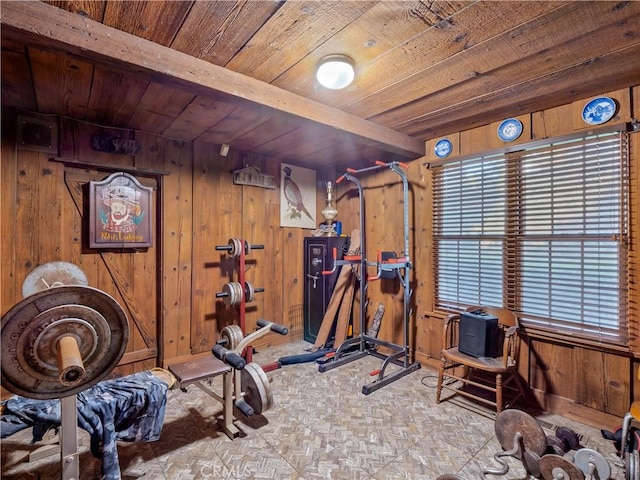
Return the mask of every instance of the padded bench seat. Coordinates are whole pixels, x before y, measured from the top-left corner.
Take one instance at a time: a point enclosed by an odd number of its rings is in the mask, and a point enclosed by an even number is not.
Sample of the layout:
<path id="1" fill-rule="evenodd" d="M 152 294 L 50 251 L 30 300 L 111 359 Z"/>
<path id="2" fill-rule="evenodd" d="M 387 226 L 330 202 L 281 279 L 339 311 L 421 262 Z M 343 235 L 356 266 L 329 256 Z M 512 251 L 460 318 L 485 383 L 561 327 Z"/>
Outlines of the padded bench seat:
<path id="1" fill-rule="evenodd" d="M 179 384 L 183 386 L 230 372 L 232 368 L 220 360 L 213 356 L 208 356 L 167 366 L 167 368 L 176 378 Z"/>

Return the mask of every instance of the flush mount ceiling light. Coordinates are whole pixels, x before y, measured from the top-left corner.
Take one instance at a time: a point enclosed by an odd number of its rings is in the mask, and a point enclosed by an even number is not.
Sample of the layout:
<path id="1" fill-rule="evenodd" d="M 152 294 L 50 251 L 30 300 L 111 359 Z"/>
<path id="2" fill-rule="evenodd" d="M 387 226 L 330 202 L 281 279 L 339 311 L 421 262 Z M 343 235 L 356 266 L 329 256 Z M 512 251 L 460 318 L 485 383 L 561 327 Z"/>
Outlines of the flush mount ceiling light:
<path id="1" fill-rule="evenodd" d="M 320 62 L 317 69 L 316 76 L 319 83 L 323 86 L 329 89 L 341 89 L 346 87 L 353 81 L 355 74 L 353 60 L 349 57 L 341 54 L 325 56 Z"/>

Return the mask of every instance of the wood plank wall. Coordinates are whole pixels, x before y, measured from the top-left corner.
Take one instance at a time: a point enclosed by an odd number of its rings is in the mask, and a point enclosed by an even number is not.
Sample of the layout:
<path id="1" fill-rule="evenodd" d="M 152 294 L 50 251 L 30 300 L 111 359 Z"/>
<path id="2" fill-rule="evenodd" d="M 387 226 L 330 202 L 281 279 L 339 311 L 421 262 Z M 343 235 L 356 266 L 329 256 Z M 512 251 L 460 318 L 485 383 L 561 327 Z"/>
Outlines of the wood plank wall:
<path id="1" fill-rule="evenodd" d="M 525 337 L 520 362 L 520 373 L 529 383 L 540 404 L 550 410 L 578 416 L 597 418 L 603 422 L 614 422 L 628 410 L 631 400 L 638 397 L 640 390 L 637 379 L 637 361 L 631 357 L 640 355 L 637 343 L 631 346 L 633 351 L 627 354 L 601 350 L 595 347 L 574 345 L 566 341 L 531 336 Z M 430 210 L 430 172 L 423 164 L 414 178 L 413 188 L 420 192 L 416 227 L 416 270 L 417 280 L 415 345 L 417 357 L 421 362 L 437 366 L 441 346 L 442 312 L 433 311 L 433 288 L 429 233 L 431 229 Z M 524 133 L 516 142 L 521 143 L 592 129 L 581 120 L 581 111 L 587 99 L 581 99 L 559 107 L 516 117 L 524 124 Z M 453 144 L 453 155 L 466 155 L 484 152 L 504 146 L 496 134 L 499 122 L 448 136 Z M 640 139 L 637 135 L 631 135 L 631 253 L 630 258 L 631 266 L 637 273 L 640 266 L 638 257 L 639 203 Z M 608 123 L 630 122 L 639 113 L 638 86 L 627 89 L 601 93 L 616 100 L 619 106 L 617 116 Z M 636 331 L 640 322 L 638 311 L 638 289 L 632 291 L 629 321 Z M 439 138 L 428 141 L 426 162 L 438 160 L 432 151 Z"/>
<path id="2" fill-rule="evenodd" d="M 520 371 L 523 378 L 528 381 L 539 404 L 546 409 L 607 425 L 612 428 L 628 410 L 631 400 L 640 396 L 640 387 L 636 374 L 638 367 L 631 354 L 617 353 L 540 337 L 525 337 L 521 352 Z M 438 160 L 433 151 L 438 138 L 427 142 L 427 156 L 410 163 L 408 171 L 410 182 L 410 235 L 412 268 L 413 308 L 410 328 L 411 344 L 417 358 L 421 363 L 437 367 L 440 355 L 444 312 L 434 311 L 433 284 L 433 268 L 431 252 L 431 173 L 427 163 Z M 365 211 L 367 242 L 367 258 L 373 260 L 378 249 L 400 252 L 402 245 L 402 190 L 395 175 L 388 171 L 375 171 L 360 178 L 365 188 Z M 517 117 L 524 125 L 524 133 L 515 143 L 522 143 L 592 129 L 581 120 L 581 111 L 587 99 L 581 99 L 560 107 Z M 402 343 L 402 294 L 396 282 L 378 281 L 369 283 L 369 316 L 379 301 L 387 306 L 379 336 L 395 343 Z M 446 136 L 453 144 L 453 156 L 480 153 L 505 146 L 496 135 L 499 122 Z M 639 196 L 640 140 L 636 134 L 631 136 L 631 165 L 632 243 L 630 262 L 636 273 L 640 268 L 640 262 L 636 252 L 640 246 L 637 233 L 640 228 Z M 601 93 L 616 100 L 619 105 L 618 115 L 609 123 L 630 122 L 640 111 L 640 87 Z M 340 184 L 338 210 L 346 231 L 358 227 L 359 207 L 354 187 Z M 640 325 L 638 314 L 639 297 L 637 289 L 630 300 L 631 325 Z M 640 348 L 635 344 L 634 353 L 640 356 Z"/>
<path id="3" fill-rule="evenodd" d="M 135 156 L 97 152 L 90 147 L 92 134 L 120 136 L 129 133 L 61 118 L 59 156 L 18 147 L 15 130 L 17 112 L 4 108 L 2 138 L 2 288 L 0 309 L 3 315 L 22 299 L 21 286 L 28 274 L 39 265 L 58 260 L 75 263 L 87 274 L 89 285 L 110 293 L 127 311 L 131 331 L 127 351 L 112 376 L 123 375 L 189 358 L 193 355 L 208 355 L 224 326 L 238 322 L 238 308 L 228 307 L 215 296 L 227 282 L 238 280 L 238 262 L 223 251 L 215 251 L 215 245 L 227 245 L 231 237 L 242 238 L 266 248 L 252 250 L 246 260 L 246 279 L 256 287 L 264 287 L 264 293 L 256 293 L 254 302 L 247 305 L 246 332 L 254 331 L 258 317 L 288 325 L 293 336 L 301 332 L 303 238 L 310 230 L 280 227 L 280 190 L 233 184 L 232 172 L 250 163 L 280 181 L 280 161 L 231 151 L 226 158 L 218 154 L 220 146 L 174 140 L 140 132 L 134 132 L 141 149 Z M 144 184 L 154 187 L 154 247 L 139 250 L 103 251 L 87 248 L 86 232 L 87 181 L 104 179 L 115 168 L 131 172 Z M 287 341 L 287 337 L 271 334 L 256 342 L 256 348 Z M 324 186 L 319 179 L 318 207 L 324 203 Z M 52 156 L 66 161 L 52 161 Z M 333 179 L 333 172 L 323 176 Z"/>
<path id="4" fill-rule="evenodd" d="M 266 247 L 248 254 L 246 277 L 256 287 L 266 288 L 247 309 L 247 331 L 251 331 L 260 317 L 288 325 L 295 335 L 303 297 L 303 239 L 310 231 L 279 226 L 280 190 L 233 184 L 231 172 L 253 164 L 280 183 L 280 160 L 232 150 L 226 158 L 219 154 L 219 146 L 198 142 L 183 142 L 135 131 L 135 139 L 142 146 L 136 156 L 101 153 L 91 150 L 90 137 L 96 131 L 119 134 L 115 131 L 64 119 L 60 121 L 60 156 L 77 161 L 148 172 L 137 176 L 153 187 L 158 215 L 154 246 L 146 251 L 97 252 L 85 247 L 82 212 L 83 188 L 89 179 L 103 179 L 107 174 L 91 167 L 74 167 L 50 161 L 51 155 L 18 148 L 14 131 L 16 112 L 3 111 L 1 175 L 2 179 L 2 266 L 0 303 L 2 314 L 21 299 L 21 286 L 27 274 L 38 265 L 57 259 L 76 263 L 88 274 L 90 284 L 106 291 L 128 306 L 133 334 L 125 357 L 113 375 L 124 374 L 196 356 L 208 355 L 223 326 L 237 322 L 238 312 L 214 297 L 227 282 L 237 280 L 237 262 L 215 248 L 235 236 Z M 543 407 L 581 416 L 599 414 L 603 422 L 624 415 L 632 398 L 640 397 L 640 382 L 635 381 L 639 363 L 626 355 L 540 338 L 528 338 L 523 347 L 520 373 L 530 384 Z M 409 342 L 418 360 L 434 367 L 439 359 L 443 313 L 434 311 L 431 254 L 431 173 L 427 163 L 434 160 L 434 139 L 427 144 L 428 155 L 408 164 L 412 309 Z M 366 256 L 373 261 L 378 250 L 403 252 L 403 190 L 398 176 L 386 168 L 358 176 L 365 187 Z M 587 129 L 579 118 L 584 98 L 560 107 L 519 117 L 526 129 L 518 143 Z M 399 344 L 402 340 L 402 289 L 392 280 L 369 282 L 367 316 L 371 316 L 379 301 L 385 303 L 386 309 L 379 337 Z M 502 146 L 496 135 L 497 123 L 448 136 L 454 144 L 454 155 L 481 152 Z M 640 271 L 639 243 L 640 141 L 632 135 L 632 267 Z M 359 227 L 359 201 L 351 182 L 341 182 L 334 191 L 344 234 Z M 640 112 L 640 87 L 603 93 L 619 101 L 618 122 L 629 121 Z M 317 201 L 318 223 L 326 194 L 324 182 L 345 173 L 328 167 L 317 170 Z M 255 345 L 258 349 L 290 339 L 270 334 Z M 638 310 L 639 300 L 637 290 L 631 302 L 631 323 L 639 326 Z"/>

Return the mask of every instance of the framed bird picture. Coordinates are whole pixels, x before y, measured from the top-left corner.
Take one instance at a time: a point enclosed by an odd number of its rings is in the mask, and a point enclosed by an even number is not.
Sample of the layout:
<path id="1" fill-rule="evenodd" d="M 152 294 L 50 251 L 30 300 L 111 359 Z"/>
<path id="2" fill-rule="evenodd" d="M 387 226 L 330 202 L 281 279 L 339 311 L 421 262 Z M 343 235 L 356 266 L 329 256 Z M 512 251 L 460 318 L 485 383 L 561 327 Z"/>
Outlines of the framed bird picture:
<path id="1" fill-rule="evenodd" d="M 316 221 L 316 172 L 313 170 L 283 163 L 281 165 L 281 200 L 280 205 L 281 219 L 280 223 L 282 227 L 293 227 L 313 229 L 317 228 Z"/>

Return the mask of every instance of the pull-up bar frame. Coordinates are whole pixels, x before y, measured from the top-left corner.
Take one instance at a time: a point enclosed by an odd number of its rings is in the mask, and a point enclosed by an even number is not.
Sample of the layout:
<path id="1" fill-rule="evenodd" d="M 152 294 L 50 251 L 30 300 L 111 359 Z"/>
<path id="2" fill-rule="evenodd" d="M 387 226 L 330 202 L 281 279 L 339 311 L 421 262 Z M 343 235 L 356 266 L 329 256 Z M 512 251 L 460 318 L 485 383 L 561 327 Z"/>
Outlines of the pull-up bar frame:
<path id="1" fill-rule="evenodd" d="M 371 355 L 384 360 L 381 368 L 371 374 L 378 377 L 372 382 L 363 386 L 362 393 L 367 395 L 419 369 L 421 365 L 417 362 L 410 363 L 409 339 L 410 303 L 412 292 L 410 286 L 410 272 L 412 265 L 410 260 L 409 241 L 408 179 L 404 169 L 409 168 L 406 164 L 398 162 L 383 163 L 378 161 L 374 166 L 357 169 L 347 169 L 346 173 L 337 179 L 336 183 L 346 180 L 355 184 L 359 194 L 361 255 L 353 259 L 334 260 L 334 269 L 339 265 L 349 264 L 361 266 L 356 274 L 360 284 L 360 334 L 343 342 L 337 349 L 332 359 L 319 366 L 319 371 L 324 372 Z M 376 262 L 369 262 L 366 258 L 366 242 L 364 190 L 356 175 L 381 168 L 389 168 L 401 177 L 403 189 L 403 213 L 404 241 L 402 257 L 383 261 L 379 254 Z M 404 289 L 403 302 L 403 344 L 401 345 L 379 339 L 366 334 L 365 318 L 368 303 L 366 295 L 369 281 L 379 279 L 384 271 L 393 271 Z M 378 352 L 376 348 L 371 348 L 371 345 L 382 346 L 392 350 L 388 355 Z M 376 276 L 367 277 L 367 267 L 376 266 L 377 272 Z M 391 363 L 401 368 L 388 375 L 385 371 Z M 359 346 L 357 351 L 346 354 L 355 345 Z"/>

